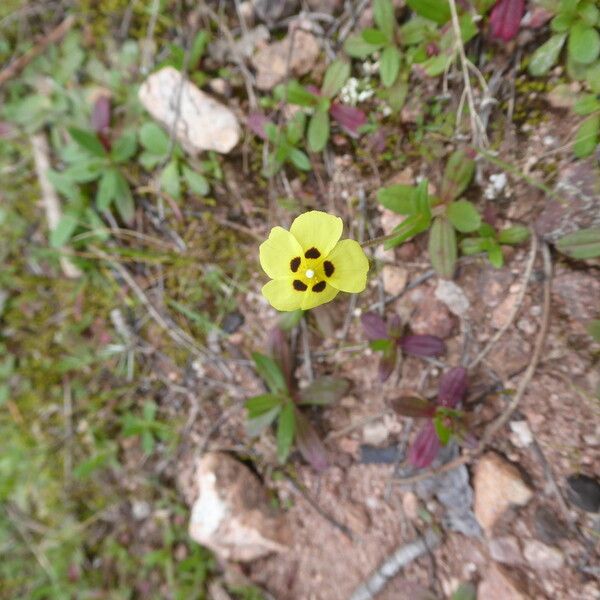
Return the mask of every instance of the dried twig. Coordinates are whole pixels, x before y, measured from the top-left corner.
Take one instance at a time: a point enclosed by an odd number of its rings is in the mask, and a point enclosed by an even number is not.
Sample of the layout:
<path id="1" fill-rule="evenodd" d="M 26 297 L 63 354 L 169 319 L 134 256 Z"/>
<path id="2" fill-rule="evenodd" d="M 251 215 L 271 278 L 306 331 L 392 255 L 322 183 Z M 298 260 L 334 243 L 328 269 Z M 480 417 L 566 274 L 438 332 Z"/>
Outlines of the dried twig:
<path id="1" fill-rule="evenodd" d="M 369 579 L 356 589 L 349 600 L 373 600 L 376 596 L 387 584 L 390 579 L 397 575 L 400 570 L 416 559 L 427 553 L 437 546 L 441 540 L 440 535 L 432 529 L 428 529 L 424 536 L 410 543 L 400 547 L 382 563 L 380 567 L 369 577 Z"/>
<path id="2" fill-rule="evenodd" d="M 48 172 L 50 168 L 50 152 L 47 139 L 45 133 L 38 133 L 32 135 L 30 139 L 36 172 L 42 193 L 42 202 L 45 210 L 48 227 L 50 231 L 54 230 L 60 222 L 61 216 L 60 202 L 55 189 L 48 178 Z M 59 261 L 64 275 L 70 278 L 79 278 L 82 274 L 80 269 L 76 266 L 65 256 L 61 255 Z"/>
<path id="3" fill-rule="evenodd" d="M 48 34 L 40 39 L 38 43 L 8 66 L 4 70 L 0 71 L 0 87 L 9 80 L 17 75 L 33 60 L 44 52 L 48 46 L 59 41 L 71 29 L 75 22 L 75 18 L 72 15 L 67 17 L 55 28 Z"/>

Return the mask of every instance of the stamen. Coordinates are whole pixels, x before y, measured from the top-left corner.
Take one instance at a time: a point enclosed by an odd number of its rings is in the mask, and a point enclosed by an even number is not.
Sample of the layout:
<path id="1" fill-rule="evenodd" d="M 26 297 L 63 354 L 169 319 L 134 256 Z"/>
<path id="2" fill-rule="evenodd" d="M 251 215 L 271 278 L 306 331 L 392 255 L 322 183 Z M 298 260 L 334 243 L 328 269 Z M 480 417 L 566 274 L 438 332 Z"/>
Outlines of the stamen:
<path id="1" fill-rule="evenodd" d="M 311 279 L 315 274 L 313 270 L 311 269 L 307 269 L 305 273 L 305 276 L 309 279 Z"/>

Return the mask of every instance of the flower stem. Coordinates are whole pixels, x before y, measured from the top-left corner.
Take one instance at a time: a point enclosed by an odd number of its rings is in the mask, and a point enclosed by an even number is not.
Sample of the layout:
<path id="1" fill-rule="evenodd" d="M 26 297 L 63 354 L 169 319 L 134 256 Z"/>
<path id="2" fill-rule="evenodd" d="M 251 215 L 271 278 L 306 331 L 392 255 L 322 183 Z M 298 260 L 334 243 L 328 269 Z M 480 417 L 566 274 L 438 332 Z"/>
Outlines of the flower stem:
<path id="1" fill-rule="evenodd" d="M 381 236 L 365 241 L 360 244 L 362 248 L 366 248 L 375 246 L 385 242 L 389 240 L 393 239 L 399 235 L 396 231 L 395 233 L 387 234 L 388 235 Z"/>

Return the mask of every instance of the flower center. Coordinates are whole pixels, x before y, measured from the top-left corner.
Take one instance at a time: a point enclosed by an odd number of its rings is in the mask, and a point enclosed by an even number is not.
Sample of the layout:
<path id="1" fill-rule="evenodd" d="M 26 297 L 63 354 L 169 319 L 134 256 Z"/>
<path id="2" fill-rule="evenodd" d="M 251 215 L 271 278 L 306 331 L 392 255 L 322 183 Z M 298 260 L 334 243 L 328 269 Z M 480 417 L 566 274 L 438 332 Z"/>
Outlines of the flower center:
<path id="1" fill-rule="evenodd" d="M 312 269 L 307 269 L 305 273 L 305 275 L 308 279 L 312 279 L 314 277 L 315 273 Z"/>

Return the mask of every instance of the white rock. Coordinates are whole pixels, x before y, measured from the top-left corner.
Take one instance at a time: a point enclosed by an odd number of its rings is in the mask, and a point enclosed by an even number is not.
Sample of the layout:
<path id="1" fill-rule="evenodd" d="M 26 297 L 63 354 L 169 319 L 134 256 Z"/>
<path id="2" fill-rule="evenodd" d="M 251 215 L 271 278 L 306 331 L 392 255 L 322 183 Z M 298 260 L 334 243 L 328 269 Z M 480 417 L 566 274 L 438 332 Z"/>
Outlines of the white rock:
<path id="1" fill-rule="evenodd" d="M 474 483 L 475 496 L 474 509 L 476 518 L 489 537 L 495 523 L 511 505 L 523 506 L 528 503 L 532 496 L 532 491 L 525 483 L 516 467 L 493 452 L 487 452 L 475 466 Z"/>
<path id="2" fill-rule="evenodd" d="M 522 420 L 520 421 L 512 421 L 509 425 L 513 433 L 511 436 L 511 441 L 516 447 L 523 448 L 528 447 L 533 441 L 533 435 L 526 420 Z"/>
<path id="3" fill-rule="evenodd" d="M 199 462 L 195 475 L 198 492 L 197 497 L 192 507 L 189 526 L 189 534 L 195 541 L 208 547 L 224 560 L 251 561 L 269 554 L 286 550 L 289 539 L 289 531 L 286 520 L 271 507 L 266 492 L 258 479 L 248 468 L 227 454 L 215 452 L 206 454 Z"/>
<path id="4" fill-rule="evenodd" d="M 435 297 L 446 305 L 451 312 L 457 316 L 464 316 L 470 307 L 470 303 L 461 287 L 452 281 L 443 279 L 438 279 L 438 283 L 435 292 Z"/>
<path id="5" fill-rule="evenodd" d="M 380 421 L 366 424 L 363 429 L 363 441 L 367 444 L 377 446 L 387 440 L 389 433 L 388 429 L 384 423 Z"/>
<path id="6" fill-rule="evenodd" d="M 561 568 L 564 563 L 564 558 L 562 552 L 556 548 L 545 544 L 537 540 L 529 540 L 525 543 L 524 552 L 524 556 L 533 568 L 540 571 L 549 570 L 555 571 Z"/>
<path id="7" fill-rule="evenodd" d="M 221 153 L 227 153 L 238 143 L 240 136 L 240 126 L 234 113 L 228 108 L 203 92 L 172 67 L 165 67 L 148 77 L 139 89 L 138 96 L 145 109 L 170 133 L 176 121 L 175 136 L 188 153 L 195 154 L 207 150 L 211 150 Z M 179 92 L 179 111 L 177 110 Z"/>

